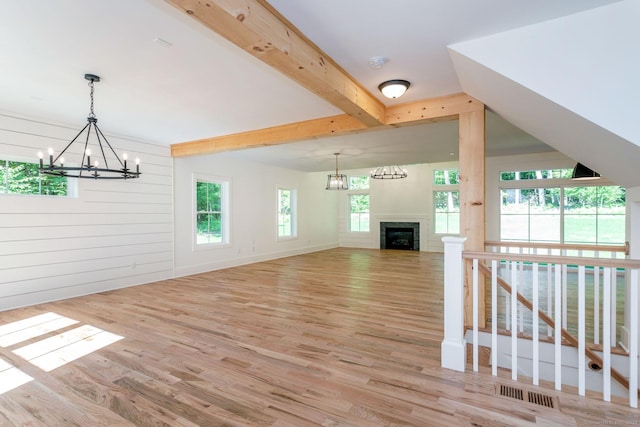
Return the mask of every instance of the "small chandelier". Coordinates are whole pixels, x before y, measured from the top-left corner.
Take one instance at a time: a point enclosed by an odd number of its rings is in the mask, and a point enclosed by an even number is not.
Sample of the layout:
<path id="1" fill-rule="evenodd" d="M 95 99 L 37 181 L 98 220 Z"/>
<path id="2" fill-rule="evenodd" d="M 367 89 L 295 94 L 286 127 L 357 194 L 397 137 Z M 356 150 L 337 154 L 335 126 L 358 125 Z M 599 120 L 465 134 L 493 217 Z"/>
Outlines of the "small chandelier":
<path id="1" fill-rule="evenodd" d="M 385 166 L 379 167 L 371 171 L 370 176 L 374 179 L 399 179 L 406 178 L 408 175 L 406 170 L 394 165 L 395 166 Z"/>
<path id="2" fill-rule="evenodd" d="M 327 181 L 326 190 L 348 190 L 348 179 L 347 175 L 343 174 L 339 174 L 338 169 L 338 155 L 341 153 L 333 153 L 336 157 L 336 169 L 335 174 L 329 174 Z"/>
<path id="3" fill-rule="evenodd" d="M 138 178 L 141 173 L 139 169 L 139 159 L 135 158 L 135 171 L 128 168 L 127 162 L 128 156 L 124 152 L 121 160 L 98 126 L 96 116 L 94 112 L 94 83 L 100 81 L 100 77 L 92 74 L 85 74 L 84 78 L 89 81 L 90 93 L 90 113 L 87 119 L 87 123 L 60 153 L 54 159 L 54 152 L 53 148 L 48 148 L 49 161 L 48 165 L 44 165 L 42 152 L 38 152 L 40 173 L 56 176 L 79 178 L 106 179 L 125 179 Z M 82 159 L 79 166 L 65 166 L 64 152 L 77 140 L 84 141 Z M 91 161 L 91 150 L 88 145 L 92 131 L 97 142 L 93 144 L 98 146 L 99 150 L 98 160 Z M 119 167 L 110 168 L 105 151 L 114 155 Z M 86 130 L 86 137 L 80 137 Z"/>
<path id="4" fill-rule="evenodd" d="M 397 98 L 403 95 L 410 86 L 410 82 L 406 80 L 398 79 L 393 80 L 385 81 L 378 86 L 378 88 L 384 96 L 388 98 L 393 99 Z"/>

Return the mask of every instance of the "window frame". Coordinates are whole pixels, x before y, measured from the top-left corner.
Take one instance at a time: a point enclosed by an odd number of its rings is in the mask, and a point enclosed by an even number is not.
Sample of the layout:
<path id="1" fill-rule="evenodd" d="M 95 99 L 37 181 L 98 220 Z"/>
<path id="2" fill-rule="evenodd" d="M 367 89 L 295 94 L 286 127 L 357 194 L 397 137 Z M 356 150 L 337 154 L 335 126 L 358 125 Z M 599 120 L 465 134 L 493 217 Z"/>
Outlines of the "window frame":
<path id="1" fill-rule="evenodd" d="M 231 246 L 231 211 L 231 178 L 204 174 L 193 174 L 192 187 L 193 194 L 192 195 L 192 245 L 194 251 L 215 249 L 229 247 Z M 221 185 L 221 206 L 220 210 L 221 218 L 221 227 L 222 241 L 218 242 L 198 243 L 198 223 L 197 219 L 198 213 L 197 186 L 198 182 L 201 182 Z"/>
<path id="2" fill-rule="evenodd" d="M 297 214 L 297 189 L 289 186 L 278 185 L 276 189 L 276 235 L 277 241 L 283 241 L 294 240 L 298 238 L 297 221 L 298 223 Z M 280 210 L 281 204 L 281 192 L 286 191 L 290 192 L 289 200 L 290 204 L 289 208 L 290 212 L 290 235 L 280 235 L 280 218 L 281 214 Z"/>

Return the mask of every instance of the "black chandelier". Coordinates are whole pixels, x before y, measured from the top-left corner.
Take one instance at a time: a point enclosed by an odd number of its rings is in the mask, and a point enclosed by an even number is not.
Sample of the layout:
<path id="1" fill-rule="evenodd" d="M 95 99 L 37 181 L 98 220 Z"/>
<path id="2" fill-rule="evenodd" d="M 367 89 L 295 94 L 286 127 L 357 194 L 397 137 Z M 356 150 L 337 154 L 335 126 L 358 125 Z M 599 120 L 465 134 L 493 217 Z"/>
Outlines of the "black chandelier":
<path id="1" fill-rule="evenodd" d="M 129 168 L 127 164 L 128 155 L 124 153 L 121 160 L 98 126 L 96 116 L 94 112 L 94 83 L 100 81 L 100 77 L 92 74 L 85 74 L 84 78 L 89 81 L 90 93 L 90 113 L 87 119 L 87 123 L 60 153 L 54 159 L 54 152 L 53 148 L 48 148 L 49 161 L 48 165 L 44 165 L 42 152 L 38 152 L 39 162 L 39 169 L 41 173 L 49 175 L 78 178 L 107 179 L 127 179 L 138 178 L 141 174 L 139 167 L 139 159 L 135 158 L 135 171 Z M 85 142 L 80 166 L 65 166 L 64 152 L 77 140 Z M 102 164 L 98 159 L 91 163 L 91 150 L 89 146 L 92 130 L 100 153 L 97 157 L 102 160 Z M 105 151 L 112 153 L 120 167 L 110 168 Z M 86 132 L 85 138 L 79 138 Z"/>

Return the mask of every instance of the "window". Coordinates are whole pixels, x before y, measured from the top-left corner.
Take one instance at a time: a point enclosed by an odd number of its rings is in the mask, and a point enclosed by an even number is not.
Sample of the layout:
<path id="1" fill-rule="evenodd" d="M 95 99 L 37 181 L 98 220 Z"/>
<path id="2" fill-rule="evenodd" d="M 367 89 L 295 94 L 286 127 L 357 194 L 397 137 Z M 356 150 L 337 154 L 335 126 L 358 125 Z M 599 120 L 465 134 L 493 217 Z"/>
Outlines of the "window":
<path id="1" fill-rule="evenodd" d="M 296 194 L 295 190 L 280 188 L 278 188 L 278 238 L 295 237 L 297 233 L 296 226 Z"/>
<path id="2" fill-rule="evenodd" d="M 459 234 L 460 218 L 459 193 L 458 191 L 434 191 L 435 217 L 434 216 L 435 227 L 435 234 Z"/>
<path id="3" fill-rule="evenodd" d="M 501 189 L 500 230 L 500 240 L 549 242 L 583 244 L 622 244 L 625 240 L 625 189 L 618 186 L 575 186 L 576 181 L 570 181 L 572 169 L 502 172 L 501 181 L 510 181 L 507 187 Z M 557 180 L 552 182 L 544 182 L 551 179 Z"/>
<path id="4" fill-rule="evenodd" d="M 618 186 L 601 186 L 597 187 L 568 187 L 564 189 L 564 210 L 564 242 L 580 244 L 620 244 L 625 242 L 625 189 Z"/>
<path id="5" fill-rule="evenodd" d="M 446 169 L 444 170 L 434 170 L 434 182 L 433 180 L 434 185 L 455 185 L 459 184 L 459 169 Z"/>
<path id="6" fill-rule="evenodd" d="M 561 231 L 560 226 L 561 222 L 560 211 L 560 188 L 554 187 L 550 188 L 509 188 L 501 189 L 501 213 L 500 226 L 501 240 L 508 240 L 542 242 L 560 242 Z"/>
<path id="7" fill-rule="evenodd" d="M 24 162 L 7 160 L 0 159 L 0 193 L 12 194 L 35 195 L 68 196 L 69 191 L 66 177 L 53 176 L 39 173 L 39 167 L 37 163 Z"/>
<path id="8" fill-rule="evenodd" d="M 369 183 L 370 176 L 353 176 L 349 178 L 349 189 L 354 190 L 367 190 L 370 188 Z"/>
<path id="9" fill-rule="evenodd" d="M 440 170 L 434 170 L 433 181 L 434 186 L 438 188 L 438 191 L 434 191 L 433 195 L 434 211 L 434 232 L 437 234 L 459 234 L 460 224 L 459 185 L 459 173 L 458 169 L 444 169 Z"/>
<path id="10" fill-rule="evenodd" d="M 350 215 L 349 230 L 353 232 L 369 232 L 370 219 L 369 210 L 369 194 L 353 194 L 349 196 L 350 210 Z"/>
<path id="11" fill-rule="evenodd" d="M 228 194 L 229 182 L 203 178 L 196 178 L 196 245 L 223 244 L 229 243 L 228 208 Z"/>
<path id="12" fill-rule="evenodd" d="M 548 170 L 541 170 L 519 171 L 502 172 L 500 176 L 500 181 L 536 180 L 551 179 L 562 179 L 571 178 L 572 174 L 572 169 L 552 169 Z"/>
<path id="13" fill-rule="evenodd" d="M 349 176 L 349 188 L 351 192 L 349 196 L 349 218 L 348 229 L 352 232 L 370 232 L 370 205 L 369 207 L 370 197 L 367 191 L 370 187 L 370 178 L 367 174 L 362 176 Z"/>

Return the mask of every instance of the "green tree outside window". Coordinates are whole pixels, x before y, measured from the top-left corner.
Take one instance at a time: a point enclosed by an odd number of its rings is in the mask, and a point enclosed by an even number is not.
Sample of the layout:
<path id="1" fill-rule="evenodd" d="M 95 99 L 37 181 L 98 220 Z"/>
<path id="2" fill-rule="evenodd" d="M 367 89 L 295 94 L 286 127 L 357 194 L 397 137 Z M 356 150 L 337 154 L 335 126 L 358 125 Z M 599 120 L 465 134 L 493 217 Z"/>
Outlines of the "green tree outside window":
<path id="1" fill-rule="evenodd" d="M 202 244 L 223 243 L 223 236 L 222 184 L 218 183 L 201 181 L 197 181 L 196 186 L 196 201 L 197 211 L 196 216 L 197 240 L 197 244 Z"/>

